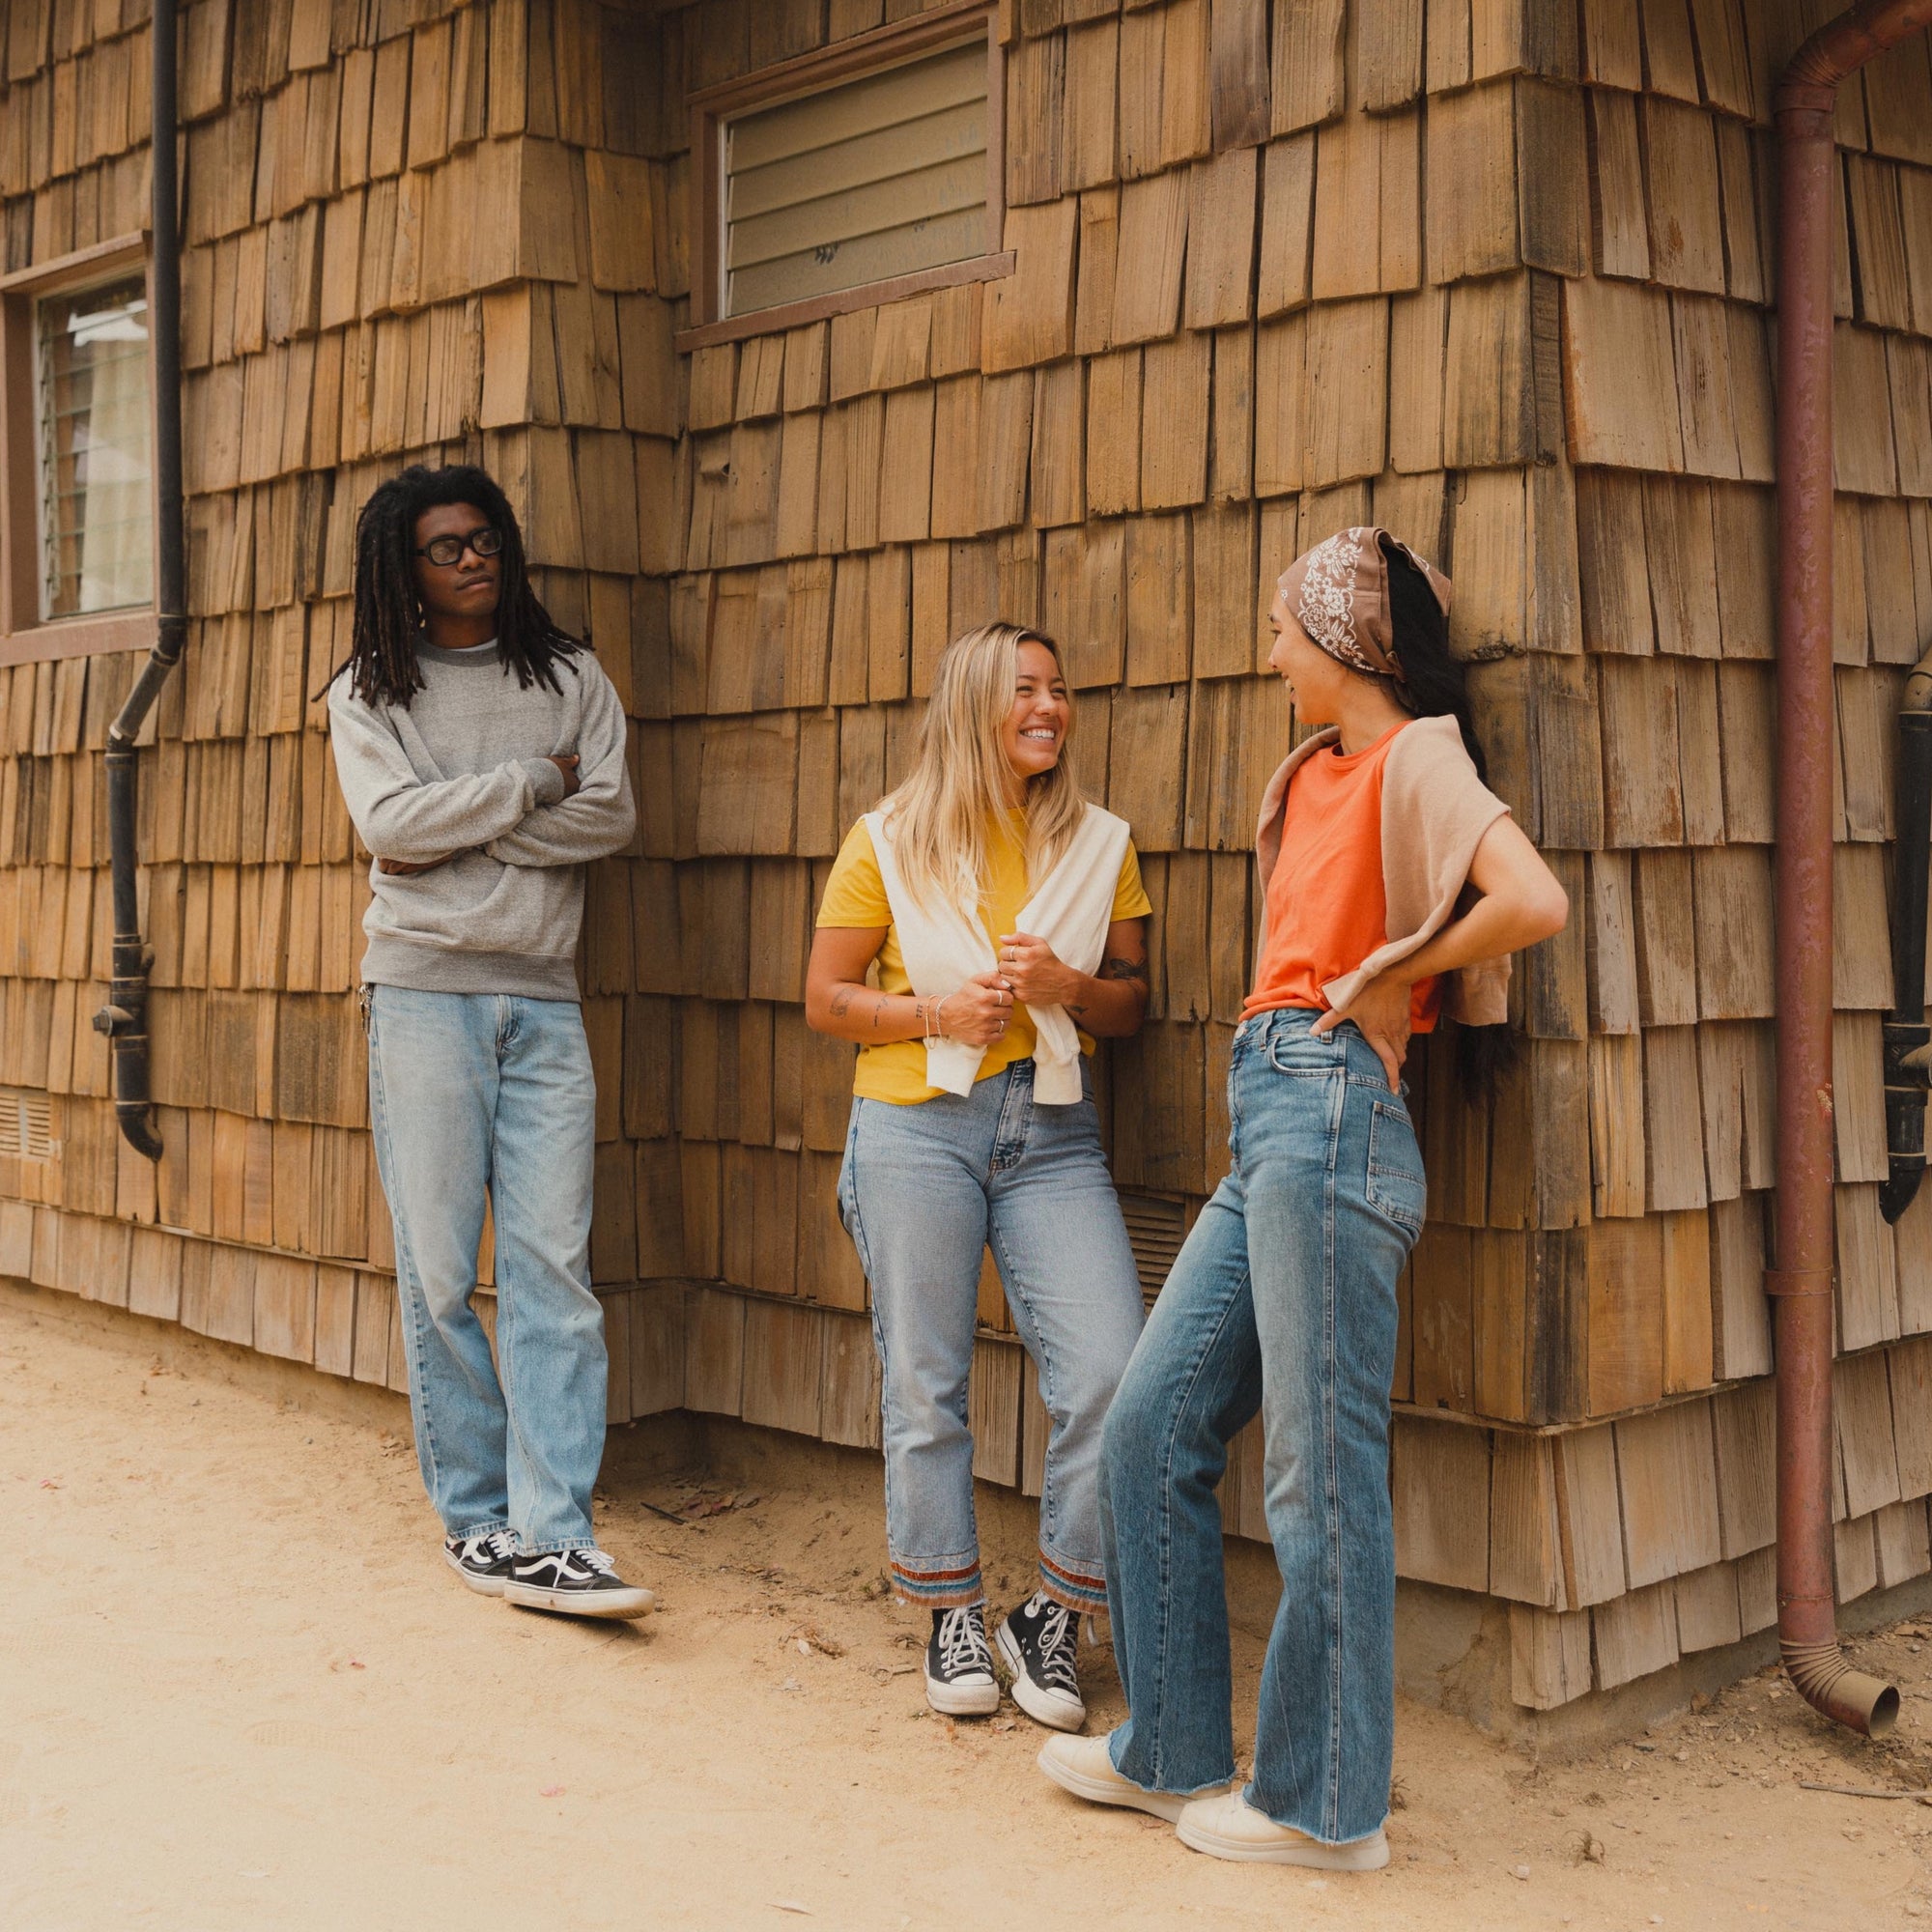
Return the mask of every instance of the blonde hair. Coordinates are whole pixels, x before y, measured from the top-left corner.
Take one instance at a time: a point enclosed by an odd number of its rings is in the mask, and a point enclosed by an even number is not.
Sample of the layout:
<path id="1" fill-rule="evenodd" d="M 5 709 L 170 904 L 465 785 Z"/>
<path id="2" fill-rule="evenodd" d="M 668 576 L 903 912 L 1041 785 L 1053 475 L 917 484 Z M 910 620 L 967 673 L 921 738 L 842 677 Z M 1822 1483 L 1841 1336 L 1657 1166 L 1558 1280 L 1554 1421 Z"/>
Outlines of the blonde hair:
<path id="1" fill-rule="evenodd" d="M 900 876 L 913 895 L 923 902 L 952 897 L 977 905 L 985 888 L 987 871 L 986 822 L 1009 809 L 1011 773 L 1000 737 L 1015 699 L 1021 643 L 1036 642 L 1052 654 L 1057 673 L 1065 674 L 1055 640 L 1027 627 L 995 621 L 954 639 L 938 661 L 930 698 L 921 723 L 911 773 L 881 804 L 892 829 L 894 856 Z M 1029 882 L 1042 880 L 1065 850 L 1085 815 L 1086 804 L 1065 756 L 1073 733 L 1071 695 L 1061 757 L 1051 769 L 1027 779 L 1022 799 L 1027 814 L 1025 852 Z"/>

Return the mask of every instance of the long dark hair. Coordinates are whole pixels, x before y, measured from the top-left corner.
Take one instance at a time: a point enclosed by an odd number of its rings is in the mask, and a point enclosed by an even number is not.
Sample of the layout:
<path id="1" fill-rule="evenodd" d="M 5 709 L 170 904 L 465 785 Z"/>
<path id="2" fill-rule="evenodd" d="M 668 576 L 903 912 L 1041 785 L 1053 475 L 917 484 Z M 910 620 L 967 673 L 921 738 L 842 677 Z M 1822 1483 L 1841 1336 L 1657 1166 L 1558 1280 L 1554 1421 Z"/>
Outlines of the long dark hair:
<path id="1" fill-rule="evenodd" d="M 1424 575 L 1386 536 L 1378 540 L 1387 564 L 1387 585 L 1393 644 L 1404 677 L 1389 686 L 1400 701 L 1417 717 L 1449 716 L 1456 720 L 1464 746 L 1480 777 L 1487 781 L 1487 759 L 1475 727 L 1464 665 L 1450 654 L 1448 619 Z M 1455 1049 L 1458 1077 L 1465 1087 L 1492 1099 L 1519 1059 L 1519 1038 L 1507 1024 L 1473 1026 L 1463 1024 L 1456 1028 Z"/>
<path id="2" fill-rule="evenodd" d="M 1404 674 L 1401 682 L 1390 685 L 1399 701 L 1418 717 L 1448 715 L 1456 719 L 1465 748 L 1481 778 L 1487 779 L 1487 760 L 1474 724 L 1464 665 L 1450 654 L 1448 619 L 1425 577 L 1399 546 L 1384 537 L 1378 540 L 1387 566 L 1387 591 L 1395 655 Z"/>
<path id="3" fill-rule="evenodd" d="M 354 692 L 367 702 L 407 707 L 424 682 L 415 652 L 423 617 L 413 579 L 416 520 L 430 508 L 454 504 L 473 504 L 502 535 L 498 576 L 497 639 L 505 674 L 514 671 L 521 688 L 539 682 L 560 691 L 555 668 L 584 646 L 555 624 L 529 583 L 520 526 L 504 493 L 485 469 L 469 465 L 434 469 L 414 464 L 373 491 L 356 522 L 353 647 L 347 666 Z"/>

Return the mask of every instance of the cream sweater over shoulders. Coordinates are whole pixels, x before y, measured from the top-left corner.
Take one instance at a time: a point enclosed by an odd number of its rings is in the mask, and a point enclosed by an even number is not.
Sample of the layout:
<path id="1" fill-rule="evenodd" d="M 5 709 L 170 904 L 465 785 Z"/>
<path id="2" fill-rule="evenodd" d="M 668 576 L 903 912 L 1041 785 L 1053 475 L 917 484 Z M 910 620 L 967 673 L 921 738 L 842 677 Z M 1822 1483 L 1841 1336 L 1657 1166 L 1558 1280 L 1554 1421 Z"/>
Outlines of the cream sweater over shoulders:
<path id="1" fill-rule="evenodd" d="M 1451 716 L 1418 718 L 1398 732 L 1386 755 L 1381 803 L 1381 852 L 1388 940 L 1350 973 L 1324 984 L 1322 992 L 1332 1008 L 1344 1007 L 1373 976 L 1417 951 L 1455 916 L 1481 838 L 1510 809 L 1482 782 Z M 1469 1025 L 1500 1024 L 1507 1018 L 1508 954 L 1471 964 L 1445 976 L 1443 1012 Z M 1264 792 L 1255 841 L 1262 890 L 1266 895 L 1279 852 L 1288 783 L 1303 759 L 1340 738 L 1332 725 L 1304 740 L 1275 771 Z"/>
<path id="2" fill-rule="evenodd" d="M 1100 963 L 1130 832 L 1126 821 L 1089 803 L 1068 846 L 1020 912 L 1018 928 L 1046 940 L 1060 959 L 1078 972 L 1092 974 Z M 975 907 L 950 900 L 935 906 L 924 904 L 906 889 L 895 863 L 890 817 L 877 810 L 865 816 L 897 932 L 904 967 L 915 992 L 926 998 L 946 996 L 997 964 L 993 944 Z M 1078 1034 L 1064 1007 L 1027 1005 L 1036 1029 L 1035 1100 L 1045 1105 L 1072 1105 L 1084 1097 Z M 986 1049 L 953 1038 L 940 1038 L 926 1043 L 927 1085 L 962 1096 L 971 1093 Z"/>

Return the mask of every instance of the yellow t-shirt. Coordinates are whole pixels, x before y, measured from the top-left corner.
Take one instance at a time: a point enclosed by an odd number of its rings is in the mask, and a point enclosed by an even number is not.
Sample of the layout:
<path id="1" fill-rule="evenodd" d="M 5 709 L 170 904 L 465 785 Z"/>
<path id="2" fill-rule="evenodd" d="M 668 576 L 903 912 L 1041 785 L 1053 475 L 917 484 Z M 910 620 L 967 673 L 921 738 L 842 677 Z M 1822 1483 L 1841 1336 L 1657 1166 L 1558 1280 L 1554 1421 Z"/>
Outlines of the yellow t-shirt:
<path id="1" fill-rule="evenodd" d="M 852 827 L 831 870 L 816 920 L 818 927 L 888 928 L 876 961 L 878 988 L 889 994 L 906 994 L 914 990 L 902 961 L 898 937 L 869 832 L 862 819 Z M 1010 812 L 1009 824 L 988 823 L 989 881 L 980 910 L 985 927 L 995 946 L 1004 934 L 1018 929 L 1018 916 L 1029 897 L 1023 840 L 1024 811 Z M 926 1084 L 924 1042 L 916 1038 L 859 1048 L 854 1094 L 899 1104 L 915 1104 L 934 1097 L 942 1091 Z M 977 1078 L 985 1079 L 1034 1053 L 1037 1034 L 1025 1006 L 1015 1005 L 1003 1037 L 987 1048 Z M 1114 922 L 1148 916 L 1152 910 L 1142 881 L 1136 851 L 1129 840 L 1122 862 L 1111 917 Z M 1093 1052 L 1094 1041 L 1082 1032 L 1082 1051 Z"/>

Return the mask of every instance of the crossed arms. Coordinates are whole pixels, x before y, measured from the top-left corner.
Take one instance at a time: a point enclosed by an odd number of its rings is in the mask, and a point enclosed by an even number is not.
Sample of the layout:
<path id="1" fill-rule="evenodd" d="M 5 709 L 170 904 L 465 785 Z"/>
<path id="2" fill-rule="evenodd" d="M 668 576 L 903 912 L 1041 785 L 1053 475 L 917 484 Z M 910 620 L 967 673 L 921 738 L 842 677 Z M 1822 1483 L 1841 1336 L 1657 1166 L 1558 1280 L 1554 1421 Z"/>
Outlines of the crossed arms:
<path id="1" fill-rule="evenodd" d="M 405 874 L 428 870 L 463 851 L 481 850 L 503 864 L 535 867 L 582 864 L 621 849 L 633 836 L 635 813 L 626 760 L 627 727 L 615 691 L 591 662 L 577 672 L 588 680 L 575 752 L 512 759 L 490 770 L 446 780 L 421 781 L 389 720 L 335 690 L 329 701 L 336 768 L 351 816 L 383 872 Z"/>

